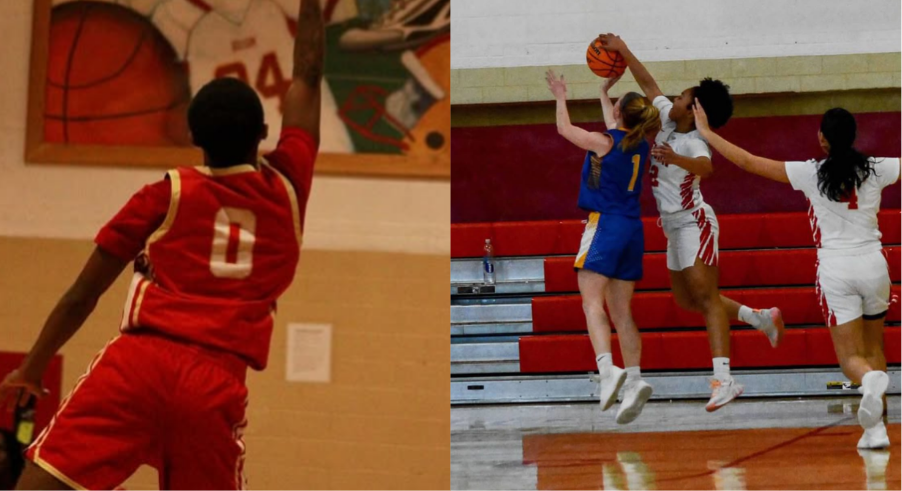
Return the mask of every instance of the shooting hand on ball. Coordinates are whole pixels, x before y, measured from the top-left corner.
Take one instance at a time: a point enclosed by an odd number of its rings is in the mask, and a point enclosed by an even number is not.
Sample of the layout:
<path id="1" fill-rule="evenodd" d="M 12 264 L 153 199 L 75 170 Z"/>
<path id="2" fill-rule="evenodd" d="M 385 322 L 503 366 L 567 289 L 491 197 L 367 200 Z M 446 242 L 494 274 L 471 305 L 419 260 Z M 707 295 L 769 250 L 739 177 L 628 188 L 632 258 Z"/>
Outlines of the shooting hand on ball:
<path id="1" fill-rule="evenodd" d="M 607 94 L 611 87 L 612 87 L 618 82 L 622 75 L 617 76 L 612 78 L 608 78 L 604 79 L 604 81 L 601 86 L 601 91 L 603 94 Z"/>

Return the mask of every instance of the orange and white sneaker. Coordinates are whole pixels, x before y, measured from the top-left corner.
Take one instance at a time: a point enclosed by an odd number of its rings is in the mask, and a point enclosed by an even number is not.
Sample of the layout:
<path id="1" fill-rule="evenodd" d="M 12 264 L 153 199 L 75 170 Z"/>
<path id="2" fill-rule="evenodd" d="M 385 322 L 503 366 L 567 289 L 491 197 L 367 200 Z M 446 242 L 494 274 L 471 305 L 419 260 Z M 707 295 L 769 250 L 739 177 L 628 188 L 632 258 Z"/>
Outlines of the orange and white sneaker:
<path id="1" fill-rule="evenodd" d="M 724 380 L 714 379 L 711 380 L 712 395 L 706 406 L 707 412 L 713 412 L 730 402 L 743 393 L 743 386 L 735 382 L 731 376 Z"/>
<path id="2" fill-rule="evenodd" d="M 754 314 L 758 317 L 759 321 L 757 328 L 767 336 L 772 347 L 776 348 L 781 343 L 784 336 L 785 328 L 781 310 L 775 306 L 769 309 L 753 309 Z"/>

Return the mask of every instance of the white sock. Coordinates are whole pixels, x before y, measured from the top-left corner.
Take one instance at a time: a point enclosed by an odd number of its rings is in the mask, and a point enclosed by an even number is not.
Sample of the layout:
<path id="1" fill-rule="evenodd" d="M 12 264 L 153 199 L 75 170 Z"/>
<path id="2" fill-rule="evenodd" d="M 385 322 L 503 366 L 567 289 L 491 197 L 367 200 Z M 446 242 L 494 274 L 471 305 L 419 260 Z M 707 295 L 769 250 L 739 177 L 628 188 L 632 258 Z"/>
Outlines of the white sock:
<path id="1" fill-rule="evenodd" d="M 596 360 L 600 375 L 605 376 L 609 371 L 609 369 L 612 365 L 612 357 L 611 353 L 602 353 L 596 356 Z"/>
<path id="2" fill-rule="evenodd" d="M 729 358 L 725 357 L 713 357 L 714 378 L 721 380 L 726 379 L 730 377 L 730 373 Z"/>
<path id="3" fill-rule="evenodd" d="M 631 367 L 624 367 L 627 374 L 626 383 L 632 383 L 637 382 L 641 380 L 641 374 L 639 366 L 635 366 Z"/>
<path id="4" fill-rule="evenodd" d="M 759 318 L 756 314 L 754 310 L 744 305 L 739 308 L 739 319 L 744 322 L 758 329 L 761 323 Z"/>

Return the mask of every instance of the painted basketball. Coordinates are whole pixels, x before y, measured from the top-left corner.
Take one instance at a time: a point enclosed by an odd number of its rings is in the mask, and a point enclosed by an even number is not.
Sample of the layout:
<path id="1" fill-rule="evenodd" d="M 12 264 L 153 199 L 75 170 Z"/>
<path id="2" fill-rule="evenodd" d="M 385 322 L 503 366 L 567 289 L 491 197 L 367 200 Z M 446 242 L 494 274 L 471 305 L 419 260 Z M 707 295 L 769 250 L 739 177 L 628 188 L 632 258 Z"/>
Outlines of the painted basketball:
<path id="1" fill-rule="evenodd" d="M 49 142 L 106 145 L 135 145 L 164 146 L 189 144 L 185 112 L 190 99 L 190 90 L 187 68 L 178 58 L 171 45 L 149 20 L 128 8 L 114 4 L 88 1 L 76 1 L 55 6 L 52 11 L 49 39 L 45 112 L 45 140 Z"/>
<path id="2" fill-rule="evenodd" d="M 586 57 L 588 66 L 597 76 L 605 78 L 611 78 L 619 76 L 623 74 L 626 68 L 626 62 L 620 53 L 615 51 L 607 51 L 602 48 L 600 40 L 596 39 L 592 41 L 587 49 Z"/>
<path id="3" fill-rule="evenodd" d="M 422 65 L 444 92 L 444 97 L 434 103 L 425 113 L 410 132 L 410 155 L 427 155 L 448 154 L 450 150 L 450 55 L 451 51 L 449 34 L 437 38 L 422 46 L 415 52 Z"/>

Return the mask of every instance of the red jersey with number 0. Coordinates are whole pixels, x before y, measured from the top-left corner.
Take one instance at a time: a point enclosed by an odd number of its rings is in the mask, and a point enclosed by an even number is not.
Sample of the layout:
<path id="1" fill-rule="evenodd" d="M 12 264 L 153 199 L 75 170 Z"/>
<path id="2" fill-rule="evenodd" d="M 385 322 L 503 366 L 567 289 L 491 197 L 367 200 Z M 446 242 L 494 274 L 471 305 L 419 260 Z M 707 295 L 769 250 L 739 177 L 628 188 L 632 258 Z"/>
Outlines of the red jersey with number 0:
<path id="1" fill-rule="evenodd" d="M 163 201 L 145 188 L 98 234 L 97 243 L 103 249 L 125 259 L 133 258 L 135 237 L 144 234 L 143 252 L 136 262 L 136 270 L 124 309 L 121 330 L 149 329 L 202 345 L 229 351 L 242 357 L 256 370 L 266 367 L 277 299 L 292 282 L 298 261 L 302 234 L 304 208 L 309 191 L 315 145 L 309 135 L 299 130 L 285 130 L 276 151 L 256 165 L 241 165 L 222 169 L 200 168 L 180 168 L 167 173 L 169 198 L 161 221 L 159 212 L 147 211 Z"/>

